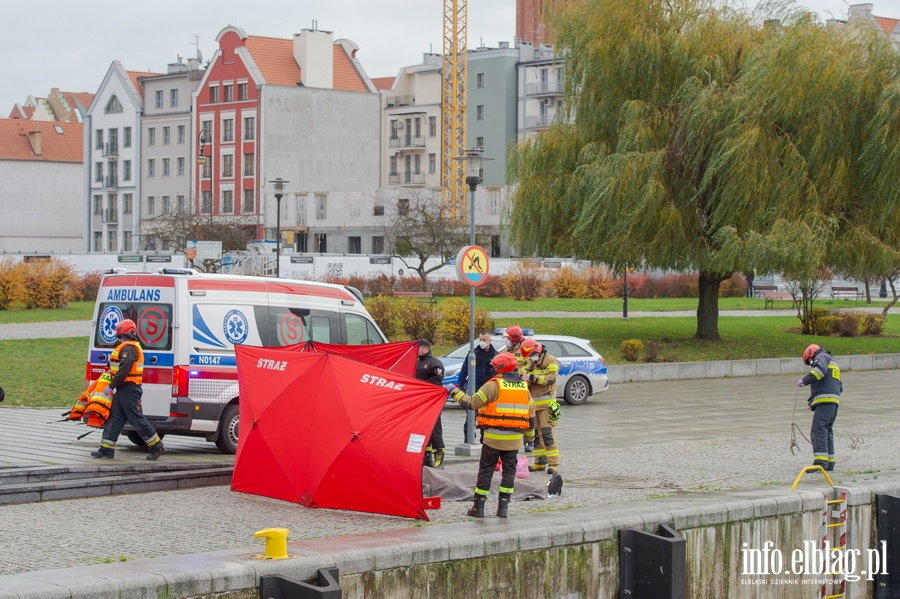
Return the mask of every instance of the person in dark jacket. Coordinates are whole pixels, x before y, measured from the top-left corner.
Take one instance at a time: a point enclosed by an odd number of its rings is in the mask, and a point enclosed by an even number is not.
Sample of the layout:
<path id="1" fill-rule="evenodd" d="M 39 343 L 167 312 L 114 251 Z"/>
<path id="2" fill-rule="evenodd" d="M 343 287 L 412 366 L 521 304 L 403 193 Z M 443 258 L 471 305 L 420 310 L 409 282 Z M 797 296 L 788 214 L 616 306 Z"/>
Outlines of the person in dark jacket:
<path id="1" fill-rule="evenodd" d="M 837 415 L 840 397 L 843 390 L 840 369 L 828 351 L 813 343 L 804 350 L 803 362 L 812 368 L 809 373 L 797 381 L 797 387 L 811 386 L 811 394 L 807 404 L 814 413 L 811 428 L 811 439 L 814 456 L 813 466 L 821 466 L 828 471 L 834 471 L 835 461 L 833 427 Z"/>
<path id="2" fill-rule="evenodd" d="M 443 387 L 444 368 L 442 362 L 431 354 L 431 343 L 426 339 L 418 339 L 418 356 L 416 372 L 416 378 Z M 426 448 L 425 465 L 431 467 L 442 469 L 445 452 L 445 446 L 443 441 L 441 416 L 439 414 Z"/>
<path id="3" fill-rule="evenodd" d="M 495 372 L 491 362 L 498 352 L 492 345 L 490 331 L 482 330 L 478 335 L 478 339 L 473 351 L 475 359 L 475 370 L 473 394 L 494 376 Z M 468 384 L 469 362 L 468 357 L 462 363 L 457 387 L 468 393 Z M 464 439 L 468 439 L 468 412 L 473 410 L 467 410 L 467 417 L 464 423 Z M 483 443 L 483 430 L 480 430 L 481 436 L 480 442 Z"/>

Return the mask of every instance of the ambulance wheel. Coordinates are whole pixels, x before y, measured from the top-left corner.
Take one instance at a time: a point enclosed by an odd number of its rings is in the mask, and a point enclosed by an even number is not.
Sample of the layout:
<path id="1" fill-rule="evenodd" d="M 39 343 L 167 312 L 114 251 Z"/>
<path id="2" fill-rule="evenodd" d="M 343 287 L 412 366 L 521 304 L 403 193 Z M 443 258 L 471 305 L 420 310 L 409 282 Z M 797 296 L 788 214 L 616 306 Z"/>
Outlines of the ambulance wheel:
<path id="1" fill-rule="evenodd" d="M 580 405 L 586 403 L 590 393 L 590 383 L 582 376 L 577 375 L 571 377 L 566 383 L 564 391 L 564 398 L 565 402 L 571 405 Z"/>
<path id="2" fill-rule="evenodd" d="M 215 444 L 220 451 L 227 454 L 236 454 L 238 439 L 239 411 L 238 404 L 230 404 L 224 410 L 220 422 L 218 435 Z"/>
<path id="3" fill-rule="evenodd" d="M 135 445 L 146 449 L 146 444 L 137 432 L 133 431 L 127 431 L 125 434 L 129 440 Z M 162 433 L 157 433 L 157 434 L 161 441 L 165 435 Z"/>

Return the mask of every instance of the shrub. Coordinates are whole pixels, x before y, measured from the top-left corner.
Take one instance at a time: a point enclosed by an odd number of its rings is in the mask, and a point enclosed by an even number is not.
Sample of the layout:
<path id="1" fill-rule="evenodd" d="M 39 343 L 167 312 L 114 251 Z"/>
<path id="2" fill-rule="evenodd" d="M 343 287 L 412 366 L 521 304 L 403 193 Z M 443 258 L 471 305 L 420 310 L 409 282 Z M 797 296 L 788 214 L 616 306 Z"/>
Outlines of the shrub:
<path id="1" fill-rule="evenodd" d="M 739 273 L 734 273 L 732 276 L 721 283 L 719 289 L 719 297 L 745 297 L 747 290 L 747 283 L 745 278 Z"/>
<path id="2" fill-rule="evenodd" d="M 502 277 L 489 274 L 485 281 L 481 285 L 476 288 L 476 295 L 483 297 L 505 297 L 505 292 L 503 285 L 504 278 Z M 468 291 L 466 288 L 464 295 L 468 295 Z"/>
<path id="3" fill-rule="evenodd" d="M 839 314 L 836 313 L 832 315 L 833 321 L 833 330 L 836 335 L 843 337 L 855 337 L 859 335 L 859 318 L 857 314 L 852 312 L 846 312 Z"/>
<path id="4" fill-rule="evenodd" d="M 399 291 L 423 291 L 423 284 L 421 278 L 417 275 L 415 276 L 402 276 L 397 279 L 394 288 Z"/>
<path id="5" fill-rule="evenodd" d="M 614 277 L 608 268 L 598 265 L 591 265 L 582 270 L 582 275 L 585 285 L 585 296 L 594 299 L 603 299 L 617 296 L 614 284 Z"/>
<path id="6" fill-rule="evenodd" d="M 26 265 L 15 259 L 9 257 L 5 257 L 0 260 L 0 310 L 8 310 L 11 303 L 25 301 L 25 271 Z"/>
<path id="7" fill-rule="evenodd" d="M 70 287 L 71 301 L 95 301 L 97 296 L 102 278 L 101 272 L 91 272 L 74 279 Z"/>
<path id="8" fill-rule="evenodd" d="M 860 318 L 860 331 L 863 336 L 879 336 L 882 334 L 885 323 L 885 318 L 878 314 L 868 313 L 863 313 Z"/>
<path id="9" fill-rule="evenodd" d="M 321 281 L 327 283 L 341 285 L 348 285 L 349 283 L 348 279 L 337 274 L 330 272 L 323 275 L 320 279 Z"/>
<path id="10" fill-rule="evenodd" d="M 649 363 L 655 363 L 665 361 L 664 359 L 659 356 L 660 344 L 655 341 L 649 341 L 644 348 L 644 362 Z"/>
<path id="11" fill-rule="evenodd" d="M 645 276 L 646 282 L 646 290 L 641 291 L 642 295 L 635 295 L 635 297 L 664 298 L 687 297 L 698 297 L 698 275 L 695 273 L 688 274 L 672 273 L 668 273 L 657 277 L 653 277 Z"/>
<path id="12" fill-rule="evenodd" d="M 564 266 L 554 271 L 549 278 L 549 286 L 555 296 L 561 298 L 577 298 L 586 296 L 587 287 L 586 283 L 579 275 L 575 268 L 571 266 Z"/>
<path id="13" fill-rule="evenodd" d="M 623 359 L 629 362 L 633 362 L 637 361 L 641 353 L 644 349 L 643 343 L 637 339 L 631 339 L 622 341 L 620 350 Z"/>
<path id="14" fill-rule="evenodd" d="M 837 317 L 831 315 L 827 309 L 813 307 L 808 319 L 811 324 L 811 333 L 818 335 L 832 335 Z"/>
<path id="15" fill-rule="evenodd" d="M 439 314 L 435 306 L 429 302 L 422 302 L 412 298 L 394 298 L 396 312 L 402 330 L 409 339 L 418 339 L 423 338 L 431 341 L 435 340 L 439 323 Z"/>
<path id="16" fill-rule="evenodd" d="M 73 267 L 68 263 L 53 257 L 47 262 L 34 262 L 26 265 L 25 274 L 25 299 L 26 307 L 30 309 L 58 309 L 66 306 L 70 296 L 69 287 L 75 277 Z"/>
<path id="17" fill-rule="evenodd" d="M 470 319 L 469 302 L 461 298 L 448 298 L 441 303 L 441 317 L 439 327 L 440 339 L 448 344 L 457 345 L 469 340 L 470 332 Z M 488 311 L 480 307 L 475 308 L 475 332 L 482 330 L 493 330 L 494 322 L 490 317 Z"/>
<path id="18" fill-rule="evenodd" d="M 502 284 L 504 290 L 507 296 L 513 299 L 523 301 L 531 301 L 540 296 L 543 288 L 543 277 L 539 270 L 522 262 L 518 262 L 507 274 Z"/>
<path id="19" fill-rule="evenodd" d="M 389 340 L 393 338 L 397 331 L 396 320 L 397 316 L 393 298 L 385 295 L 378 295 L 367 300 L 365 306 L 370 315 Z"/>

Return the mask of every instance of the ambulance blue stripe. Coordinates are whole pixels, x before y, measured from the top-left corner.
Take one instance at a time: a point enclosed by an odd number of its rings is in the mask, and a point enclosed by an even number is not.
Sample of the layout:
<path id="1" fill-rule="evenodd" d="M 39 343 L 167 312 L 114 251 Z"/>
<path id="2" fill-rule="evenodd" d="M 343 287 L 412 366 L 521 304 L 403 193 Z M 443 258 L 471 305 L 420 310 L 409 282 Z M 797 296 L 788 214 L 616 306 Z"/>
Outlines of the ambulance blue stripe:
<path id="1" fill-rule="evenodd" d="M 227 366 L 236 367 L 236 357 L 232 355 L 192 354 L 190 356 L 190 364 L 197 366 Z"/>
<path id="2" fill-rule="evenodd" d="M 192 310 L 193 324 L 193 338 L 198 341 L 217 347 L 224 348 L 228 347 L 223 342 L 219 341 L 206 324 L 201 315 L 197 305 L 194 305 Z"/>

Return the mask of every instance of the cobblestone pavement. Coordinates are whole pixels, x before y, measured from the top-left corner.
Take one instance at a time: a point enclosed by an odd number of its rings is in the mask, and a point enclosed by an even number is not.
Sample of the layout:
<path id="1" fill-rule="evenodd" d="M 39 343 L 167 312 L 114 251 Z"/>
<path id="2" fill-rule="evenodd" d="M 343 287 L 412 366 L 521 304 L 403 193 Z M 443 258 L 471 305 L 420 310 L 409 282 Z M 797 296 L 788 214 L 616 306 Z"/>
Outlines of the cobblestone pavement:
<path id="1" fill-rule="evenodd" d="M 805 405 L 806 396 L 794 388 L 795 377 L 768 377 L 619 383 L 582 406 L 563 405 L 559 433 L 565 484 L 562 496 L 544 501 L 515 502 L 509 510 L 512 518 L 525 518 L 533 512 L 637 501 L 650 497 L 667 497 L 675 508 L 690 502 L 693 494 L 771 486 L 789 488 L 800 469 L 811 462 L 811 448 L 801 435 L 808 435 L 811 416 Z M 253 533 L 267 527 L 287 527 L 292 541 L 421 526 L 419 521 L 361 513 L 307 508 L 277 500 L 240 493 L 220 487 L 0 506 L 0 574 L 181 554 L 250 547 L 258 542 Z M 900 415 L 896 408 L 900 370 L 845 372 L 845 391 L 836 425 L 837 468 L 835 484 L 869 480 L 896 469 L 896 440 L 900 431 Z M 97 440 L 75 441 L 76 424 L 51 423 L 58 411 L 0 407 L 0 467 L 28 464 L 81 464 L 90 460 L 86 456 Z M 161 460 L 229 463 L 234 458 L 216 453 L 213 445 L 200 440 L 168 436 L 165 443 L 173 450 Z M 462 442 L 463 410 L 450 406 L 442 412 L 447 447 Z M 429 512 L 433 525 L 466 520 L 464 503 L 446 501 L 440 509 Z M 476 459 L 452 457 L 448 470 L 471 472 L 474 484 Z M 126 445 L 117 453 L 117 461 L 143 460 L 143 453 Z M 820 476 L 808 475 L 800 488 L 826 488 Z M 790 453 L 792 419 L 798 426 L 799 454 Z"/>

